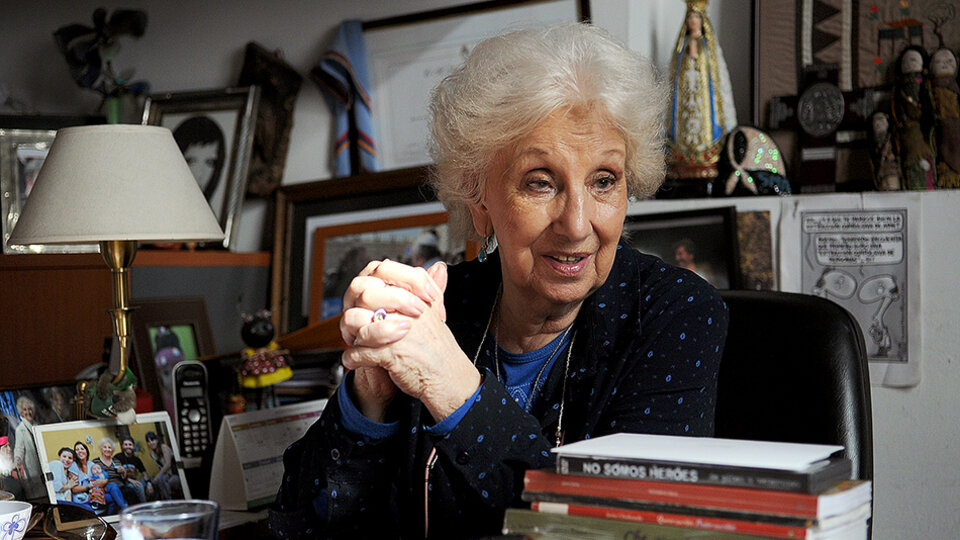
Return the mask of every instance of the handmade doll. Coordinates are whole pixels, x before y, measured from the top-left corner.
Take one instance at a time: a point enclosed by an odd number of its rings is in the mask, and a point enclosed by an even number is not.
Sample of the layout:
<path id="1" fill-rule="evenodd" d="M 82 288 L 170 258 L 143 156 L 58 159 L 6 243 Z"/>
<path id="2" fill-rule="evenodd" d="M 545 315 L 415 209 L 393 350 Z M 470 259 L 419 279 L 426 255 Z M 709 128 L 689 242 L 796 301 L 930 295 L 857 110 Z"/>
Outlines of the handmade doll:
<path id="1" fill-rule="evenodd" d="M 271 311 L 261 310 L 254 315 L 242 314 L 243 324 L 240 335 L 247 346 L 241 353 L 241 364 L 239 368 L 240 383 L 243 388 L 258 390 L 259 408 L 275 406 L 274 392 L 269 387 L 290 378 L 293 372 L 288 364 L 287 351 L 280 349 L 274 339 L 275 328 L 271 320 Z"/>
<path id="2" fill-rule="evenodd" d="M 931 136 L 930 126 L 931 122 L 929 95 L 924 77 L 927 58 L 925 51 L 919 46 L 909 46 L 901 54 L 897 63 L 897 75 L 892 96 L 898 154 L 902 171 L 904 188 L 914 190 L 929 190 L 935 188 L 936 174 L 933 151 L 930 144 Z"/>
<path id="3" fill-rule="evenodd" d="M 942 48 L 934 52 L 930 61 L 930 84 L 935 126 L 935 136 L 937 156 L 937 188 L 960 188 L 960 88 L 957 81 L 957 57 L 950 49 Z"/>
<path id="4" fill-rule="evenodd" d="M 894 151 L 892 136 L 889 127 L 889 117 L 887 113 L 878 111 L 872 115 L 872 136 L 871 157 L 875 186 L 878 191 L 893 191 L 902 189 L 899 164 Z"/>

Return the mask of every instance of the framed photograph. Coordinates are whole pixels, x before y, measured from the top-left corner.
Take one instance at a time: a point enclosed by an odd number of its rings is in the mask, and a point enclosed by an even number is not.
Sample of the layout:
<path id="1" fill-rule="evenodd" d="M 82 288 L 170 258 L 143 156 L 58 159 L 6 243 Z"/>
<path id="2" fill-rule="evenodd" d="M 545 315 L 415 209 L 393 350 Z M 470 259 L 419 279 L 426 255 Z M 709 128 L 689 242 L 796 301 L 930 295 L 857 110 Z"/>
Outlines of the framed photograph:
<path id="1" fill-rule="evenodd" d="M 170 129 L 225 234 L 223 247 L 230 248 L 234 243 L 239 229 L 238 222 L 247 186 L 259 101 L 259 86 L 215 90 L 157 94 L 146 98 L 142 124 L 165 126 Z"/>
<path id="2" fill-rule="evenodd" d="M 342 310 L 342 297 L 350 282 L 369 261 L 387 258 L 415 266 L 428 267 L 441 260 L 452 264 L 463 259 L 463 244 L 453 245 L 447 233 L 448 214 L 444 212 L 436 212 L 372 221 L 355 222 L 316 228 L 314 232 L 312 255 L 309 268 L 310 282 L 309 324 L 340 314 Z"/>
<path id="3" fill-rule="evenodd" d="M 669 264 L 688 269 L 698 274 L 718 289 L 740 289 L 738 256 L 737 221 L 736 206 L 711 208 L 661 213 L 627 215 L 624 227 L 624 235 L 630 245 L 645 253 L 656 255 Z"/>
<path id="4" fill-rule="evenodd" d="M 127 506 L 145 501 L 190 499 L 190 493 L 169 416 L 164 411 L 137 415 L 135 424 L 124 425 L 113 419 L 69 422 L 36 426 L 34 431 L 48 500 L 54 504 L 65 501 L 86 507 L 99 515 L 108 522 L 116 522 L 120 511 Z"/>
<path id="5" fill-rule="evenodd" d="M 322 228 L 442 213 L 446 211 L 425 182 L 427 172 L 424 166 L 406 169 L 354 176 L 347 182 L 337 179 L 282 186 L 277 190 L 271 292 L 271 307 L 278 336 L 305 327 L 310 319 L 310 290 L 316 229 Z M 326 229 L 327 235 L 321 234 L 326 247 L 326 240 L 335 229 Z M 330 269 L 333 264 L 324 262 L 324 268 Z M 415 223 L 411 226 L 433 224 Z"/>
<path id="6" fill-rule="evenodd" d="M 431 91 L 441 79 L 458 67 L 477 43 L 504 30 L 589 19 L 589 3 L 585 0 L 534 1 L 476 2 L 465 5 L 364 22 L 363 26 L 370 78 L 370 94 L 375 96 L 374 134 L 379 170 L 385 170 L 422 165 L 431 162 L 426 147 L 429 136 L 427 106 Z"/>
<path id="7" fill-rule="evenodd" d="M 56 134 L 55 129 L 11 129 L 0 127 L 0 210 L 2 210 L 2 227 L 3 253 L 67 253 L 98 252 L 97 244 L 71 245 L 36 245 L 20 246 L 10 245 L 8 241 L 29 195 Z"/>
<path id="8" fill-rule="evenodd" d="M 195 360 L 200 357 L 215 354 L 214 342 L 204 299 L 200 296 L 186 298 L 136 299 L 131 302 L 136 309 L 133 313 L 134 348 L 141 384 L 154 398 L 155 410 L 165 410 L 174 416 L 171 373 L 176 363 L 185 360 Z"/>
<path id="9" fill-rule="evenodd" d="M 46 500 L 46 493 L 35 438 L 30 432 L 41 425 L 53 424 L 71 420 L 71 401 L 76 392 L 75 382 L 66 382 L 51 385 L 4 390 L 0 390 L 0 438 L 7 437 L 7 444 L 0 444 L 0 490 L 11 492 L 19 499 L 32 500 Z"/>

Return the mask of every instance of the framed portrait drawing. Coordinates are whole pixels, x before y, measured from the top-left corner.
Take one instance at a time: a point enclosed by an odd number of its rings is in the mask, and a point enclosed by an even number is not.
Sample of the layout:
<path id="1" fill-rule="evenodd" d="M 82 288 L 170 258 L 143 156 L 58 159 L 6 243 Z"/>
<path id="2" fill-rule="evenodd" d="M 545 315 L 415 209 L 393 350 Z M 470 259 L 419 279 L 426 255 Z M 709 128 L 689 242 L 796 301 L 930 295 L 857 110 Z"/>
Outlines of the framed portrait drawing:
<path id="1" fill-rule="evenodd" d="M 246 191 L 259 102 L 259 86 L 249 86 L 244 88 L 157 94 L 146 99 L 142 123 L 167 127 L 173 132 L 174 137 L 225 234 L 223 247 L 229 248 L 234 244 L 238 230 L 240 212 Z"/>
<path id="2" fill-rule="evenodd" d="M 70 422 L 37 426 L 34 431 L 48 500 L 53 504 L 67 501 L 91 509 L 107 522 L 116 522 L 122 507 L 147 501 L 190 499 L 190 493 L 170 419 L 164 411 L 137 415 L 135 424 L 124 425 L 113 419 Z"/>
<path id="3" fill-rule="evenodd" d="M 691 270 L 705 279 L 718 289 L 740 289 L 740 276 L 738 260 L 737 217 L 735 206 L 720 207 L 660 213 L 627 215 L 624 227 L 624 236 L 629 244 L 642 252 L 658 256 L 669 264 Z"/>
<path id="4" fill-rule="evenodd" d="M 515 1 L 475 2 L 452 7 L 363 22 L 364 37 L 370 77 L 371 93 L 374 97 L 374 135 L 377 147 L 378 168 L 385 170 L 422 165 L 431 162 L 425 145 L 429 137 L 427 106 L 430 93 L 440 80 L 459 66 L 477 43 L 507 29 L 589 19 L 589 2 L 585 0 Z"/>
<path id="5" fill-rule="evenodd" d="M 39 245 L 19 246 L 9 244 L 8 240 L 24 206 L 56 134 L 55 129 L 11 129 L 0 127 L 0 208 L 2 208 L 2 225 L 3 253 L 64 253 L 97 252 L 98 248 L 96 244 L 82 245 Z"/>
<path id="6" fill-rule="evenodd" d="M 133 314 L 134 349 L 142 386 L 154 397 L 155 410 L 165 410 L 174 415 L 171 374 L 173 367 L 179 362 L 185 360 L 195 360 L 203 356 L 216 354 L 205 301 L 200 297 L 182 298 L 136 299 L 131 302 L 136 308 Z"/>

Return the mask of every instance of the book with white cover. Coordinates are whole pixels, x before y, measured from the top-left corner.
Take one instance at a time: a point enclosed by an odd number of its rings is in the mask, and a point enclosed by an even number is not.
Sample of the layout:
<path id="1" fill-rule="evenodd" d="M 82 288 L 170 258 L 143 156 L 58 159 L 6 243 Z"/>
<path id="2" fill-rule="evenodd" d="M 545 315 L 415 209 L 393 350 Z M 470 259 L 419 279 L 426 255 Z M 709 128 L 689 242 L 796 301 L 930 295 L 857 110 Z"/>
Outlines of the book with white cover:
<path id="1" fill-rule="evenodd" d="M 799 471 L 805 469 L 815 462 L 823 460 L 842 450 L 843 446 L 814 444 L 775 442 L 731 439 L 624 433 L 618 433 L 575 442 L 551 450 L 561 456 L 580 456 L 648 460 L 658 460 L 682 463 L 695 463 Z"/>

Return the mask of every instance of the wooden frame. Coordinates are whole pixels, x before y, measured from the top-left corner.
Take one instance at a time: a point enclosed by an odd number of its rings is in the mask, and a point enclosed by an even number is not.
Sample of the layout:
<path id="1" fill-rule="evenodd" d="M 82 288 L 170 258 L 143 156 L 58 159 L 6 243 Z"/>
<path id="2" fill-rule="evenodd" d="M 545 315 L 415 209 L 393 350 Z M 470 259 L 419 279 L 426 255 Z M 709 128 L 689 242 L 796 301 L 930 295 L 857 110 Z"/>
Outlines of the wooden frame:
<path id="1" fill-rule="evenodd" d="M 377 20 L 365 21 L 363 25 L 371 95 L 375 96 L 374 135 L 377 147 L 377 163 L 381 171 L 430 163 L 426 142 L 429 138 L 427 103 L 431 90 L 448 74 L 463 62 L 465 54 L 479 42 L 504 30 L 527 26 L 589 19 L 589 0 L 502 0 L 480 2 Z"/>
<path id="2" fill-rule="evenodd" d="M 160 435 L 158 440 L 168 445 L 172 451 L 172 457 L 178 464 L 182 461 L 170 418 L 164 411 L 136 415 L 136 423 L 129 425 L 120 424 L 116 419 L 77 421 L 36 426 L 34 432 L 42 470 L 46 478 L 45 485 L 50 504 L 58 503 L 54 490 L 50 464 L 58 461 L 57 453 L 63 447 L 76 448 L 75 442 L 82 442 L 89 448 L 88 467 L 100 453 L 96 442 L 105 437 L 111 438 L 116 446 L 113 456 L 118 456 L 121 452 L 120 444 L 123 437 L 129 436 L 133 438 L 148 474 L 153 477 L 159 469 L 151 457 L 146 445 L 145 435 L 150 432 Z M 183 499 L 191 499 L 190 491 L 182 464 L 178 470 Z M 104 514 L 99 516 L 107 522 L 117 522 L 120 514 Z"/>
<path id="3" fill-rule="evenodd" d="M 696 272 L 719 289 L 736 289 L 740 287 L 740 274 L 738 261 L 737 214 L 735 206 L 718 207 L 670 212 L 627 215 L 624 226 L 624 236 L 628 243 L 642 252 L 658 256 L 669 264 L 680 266 L 674 255 L 682 243 L 693 241 L 693 246 L 683 246 L 685 251 L 693 250 Z"/>
<path id="4" fill-rule="evenodd" d="M 167 361 L 175 359 L 195 360 L 200 357 L 215 354 L 215 348 L 205 302 L 202 297 L 154 299 L 136 299 L 131 302 L 135 308 L 133 316 L 134 350 L 141 384 L 153 397 L 155 410 L 167 410 L 173 416 L 170 382 L 165 380 L 174 366 Z M 156 334 L 169 330 L 179 343 L 180 354 L 156 350 Z M 158 367 L 158 362 L 164 365 Z"/>
<path id="5" fill-rule="evenodd" d="M 319 227 L 346 224 L 340 218 L 355 213 L 365 211 L 384 219 L 398 216 L 385 215 L 394 210 L 407 211 L 406 215 L 430 214 L 442 211 L 442 207 L 426 184 L 427 171 L 425 167 L 411 168 L 351 177 L 349 181 L 335 179 L 283 186 L 277 190 L 271 287 L 271 304 L 275 325 L 280 335 L 305 327 L 309 323 L 307 290 L 308 276 L 307 269 L 315 230 Z M 325 223 L 313 224 L 310 219 L 324 218 Z"/>
<path id="6" fill-rule="evenodd" d="M 148 97 L 145 102 L 142 123 L 162 126 L 171 129 L 204 193 L 225 235 L 222 246 L 229 249 L 235 243 L 239 228 L 239 219 L 247 185 L 259 103 L 259 86 L 214 90 L 157 94 Z M 199 155 L 210 150 L 209 144 L 215 144 L 213 156 Z M 203 167 L 206 162 L 213 162 L 212 167 Z"/>

